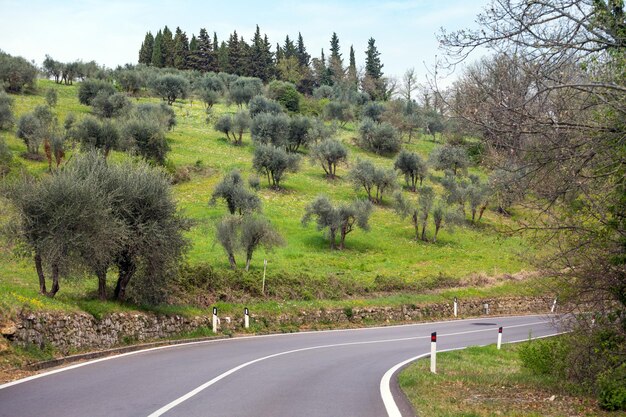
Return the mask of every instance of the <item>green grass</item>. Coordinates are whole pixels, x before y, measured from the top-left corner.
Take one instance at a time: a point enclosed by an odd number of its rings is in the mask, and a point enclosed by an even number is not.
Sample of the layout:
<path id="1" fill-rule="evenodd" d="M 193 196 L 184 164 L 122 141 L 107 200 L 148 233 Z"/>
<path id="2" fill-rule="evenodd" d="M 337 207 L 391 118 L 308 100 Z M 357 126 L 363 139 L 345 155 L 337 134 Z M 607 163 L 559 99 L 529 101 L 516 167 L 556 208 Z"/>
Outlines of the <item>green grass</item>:
<path id="1" fill-rule="evenodd" d="M 370 221 L 371 229 L 368 233 L 358 230 L 348 235 L 345 251 L 329 251 L 326 237 L 311 224 L 305 227 L 300 222 L 306 205 L 318 194 L 325 193 L 335 201 L 346 202 L 365 195 L 363 191 L 356 191 L 346 179 L 349 167 L 344 165 L 338 169 L 339 180 L 325 180 L 321 167 L 310 165 L 306 155 L 302 155 L 301 171 L 288 175 L 281 191 L 270 190 L 264 182 L 260 194 L 263 204 L 263 211 L 285 238 L 287 245 L 270 253 L 260 250 L 254 255 L 251 268 L 255 274 L 262 270 L 264 258 L 268 260 L 268 282 L 275 275 L 302 274 L 317 277 L 338 276 L 362 285 L 370 285 L 378 276 L 397 278 L 409 283 L 431 280 L 443 276 L 459 279 L 475 274 L 494 276 L 531 269 L 523 255 L 533 251 L 530 244 L 519 237 L 505 237 L 497 231 L 511 221 L 488 210 L 481 224 L 458 227 L 453 231 L 444 227 L 436 244 L 414 241 L 412 226 L 408 220 L 402 220 L 393 212 L 388 195 L 383 206 L 376 207 Z M 218 270 L 226 270 L 228 263 L 223 251 L 214 238 L 215 224 L 226 212 L 225 204 L 207 205 L 213 189 L 227 171 L 238 167 L 246 177 L 251 174 L 252 147 L 249 135 L 244 136 L 244 146 L 235 147 L 205 122 L 206 116 L 201 102 L 184 100 L 174 104 L 178 125 L 166 135 L 172 149 L 169 158 L 178 167 L 201 165 L 204 169 L 191 172 L 191 181 L 174 186 L 181 210 L 196 223 L 188 235 L 192 244 L 186 260 L 192 265 L 208 263 Z M 98 315 L 125 307 L 117 303 L 100 303 L 92 300 L 96 286 L 94 277 L 77 277 L 62 280 L 58 299 L 52 300 L 36 295 L 37 282 L 32 261 L 16 258 L 12 248 L 5 244 L 0 249 L 0 309 L 22 306 L 37 309 L 79 309 Z M 47 80 L 39 80 L 38 94 L 14 96 L 16 117 L 45 102 L 44 95 L 48 88 L 55 88 L 60 96 L 55 110 L 61 124 L 70 111 L 80 118 L 90 112 L 90 108 L 77 103 L 77 86 L 57 85 Z M 25 170 L 37 175 L 45 175 L 48 163 L 25 160 L 18 155 L 25 151 L 25 144 L 12 132 L 1 132 L 16 157 L 10 178 Z M 392 167 L 393 159 L 364 152 L 353 144 L 355 126 L 349 123 L 337 136 L 349 147 L 351 164 L 358 158 L 367 158 L 382 166 Z M 404 146 L 426 158 L 437 144 L 428 136 L 420 136 Z M 527 290 L 520 286 L 509 284 L 487 291 L 499 291 L 503 294 L 522 293 Z M 213 111 L 215 115 L 236 111 L 237 107 L 218 104 Z M 441 173 L 434 172 L 430 180 L 438 190 Z M 116 161 L 127 157 L 115 151 L 111 158 Z M 7 207 L 0 206 L 0 213 L 7 214 Z M 142 98 L 138 101 L 159 101 L 152 98 Z"/>
<path id="2" fill-rule="evenodd" d="M 418 415 L 434 417 L 476 417 L 499 416 L 522 417 L 557 416 L 603 416 L 616 415 L 600 411 L 593 399 L 574 387 L 568 386 L 554 377 L 543 375 L 535 375 L 522 367 L 518 354 L 519 345 L 505 345 L 499 352 L 493 345 L 486 347 L 474 347 L 459 351 L 440 353 L 437 358 L 438 374 L 429 373 L 429 359 L 421 360 L 402 371 L 399 376 L 399 383 Z"/>

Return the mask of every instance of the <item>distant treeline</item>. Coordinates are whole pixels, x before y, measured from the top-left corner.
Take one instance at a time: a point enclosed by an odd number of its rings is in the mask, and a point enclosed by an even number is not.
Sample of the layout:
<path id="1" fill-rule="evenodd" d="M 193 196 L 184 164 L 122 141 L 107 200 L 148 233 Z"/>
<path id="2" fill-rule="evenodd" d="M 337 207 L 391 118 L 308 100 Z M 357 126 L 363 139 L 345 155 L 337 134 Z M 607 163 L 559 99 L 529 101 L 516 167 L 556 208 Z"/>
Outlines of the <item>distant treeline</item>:
<path id="1" fill-rule="evenodd" d="M 191 39 L 178 27 L 174 33 L 166 26 L 154 36 L 148 31 L 139 50 L 139 63 L 160 68 L 171 68 L 196 70 L 203 72 L 223 72 L 241 76 L 256 77 L 266 83 L 272 80 L 288 81 L 296 85 L 299 91 L 306 94 L 311 94 L 314 88 L 324 85 L 347 84 L 368 93 L 374 99 L 385 99 L 387 94 L 386 81 L 383 75 L 380 55 L 373 38 L 369 39 L 366 54 L 365 66 L 362 75 L 357 69 L 354 53 L 354 47 L 350 46 L 348 65 L 344 65 L 337 34 L 333 33 L 330 42 L 330 57 L 326 57 L 322 48 L 320 57 L 312 58 L 307 50 L 300 32 L 295 42 L 287 35 L 282 45 L 278 43 L 272 46 L 266 34 L 262 35 L 257 24 L 254 36 L 249 43 L 235 31 L 225 40 L 220 41 L 216 33 L 211 37 L 206 29 L 200 29 L 198 36 L 193 33 Z"/>

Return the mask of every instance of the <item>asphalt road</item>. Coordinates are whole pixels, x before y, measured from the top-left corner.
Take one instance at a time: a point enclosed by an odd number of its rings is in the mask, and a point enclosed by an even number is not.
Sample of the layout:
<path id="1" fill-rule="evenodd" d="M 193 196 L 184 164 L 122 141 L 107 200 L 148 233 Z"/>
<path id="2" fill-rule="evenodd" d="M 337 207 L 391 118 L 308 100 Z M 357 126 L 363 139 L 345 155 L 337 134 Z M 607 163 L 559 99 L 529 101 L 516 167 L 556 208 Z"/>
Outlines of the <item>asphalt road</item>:
<path id="1" fill-rule="evenodd" d="M 430 352 L 430 333 L 438 332 L 438 350 L 496 343 L 498 326 L 504 326 L 503 342 L 526 340 L 530 334 L 535 337 L 557 334 L 558 330 L 548 316 L 524 316 L 520 317 L 486 318 L 364 329 L 300 333 L 238 338 L 159 348 L 79 364 L 29 379 L 0 386 L 0 417 L 55 417 L 190 416 L 233 417 L 240 416 L 277 417 L 281 416 L 364 417 L 400 416 L 388 407 L 395 402 L 404 417 L 410 415 L 410 410 L 398 394 L 393 377 L 390 384 L 380 383 L 386 372 L 403 361 Z M 383 400 L 385 388 L 388 384 L 395 395 Z"/>

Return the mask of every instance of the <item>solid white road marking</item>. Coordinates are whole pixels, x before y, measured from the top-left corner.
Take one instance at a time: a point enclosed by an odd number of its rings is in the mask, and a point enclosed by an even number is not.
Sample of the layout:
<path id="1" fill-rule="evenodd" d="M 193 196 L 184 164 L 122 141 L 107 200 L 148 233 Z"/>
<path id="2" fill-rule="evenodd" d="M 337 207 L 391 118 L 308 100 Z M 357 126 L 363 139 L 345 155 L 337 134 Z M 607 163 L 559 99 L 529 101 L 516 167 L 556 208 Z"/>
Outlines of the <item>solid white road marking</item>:
<path id="1" fill-rule="evenodd" d="M 387 343 L 421 339 L 428 339 L 432 336 L 417 336 L 413 337 L 357 342 L 352 342 L 314 346 L 286 351 L 277 353 L 249 361 L 231 369 L 217 376 L 184 395 L 167 404 L 149 415 L 148 417 L 158 417 L 189 399 L 228 376 L 246 367 L 259 362 L 277 357 L 295 353 L 319 349 L 370 344 Z M 441 337 L 446 336 L 452 336 L 482 332 L 493 331 L 493 328 L 444 334 L 440 335 Z M 548 321 L 537 322 L 508 326 L 509 328 L 522 327 L 548 323 Z"/>
<path id="2" fill-rule="evenodd" d="M 291 337 L 315 333 L 319 334 L 339 332 L 354 332 L 371 330 L 401 328 L 404 327 L 415 327 L 427 325 L 483 320 L 491 321 L 498 318 L 504 319 L 534 317 L 547 317 L 549 314 L 533 314 L 535 315 L 513 316 L 507 316 L 484 318 L 472 318 L 457 320 L 447 320 L 435 322 L 430 322 L 407 324 L 392 326 L 382 326 L 353 329 L 342 329 L 315 331 L 309 331 L 286 334 L 255 335 L 251 336 L 244 336 L 225 339 L 207 340 L 191 342 L 162 346 L 129 352 L 83 362 L 34 375 L 13 381 L 0 385 L 0 390 L 16 385 L 62 372 L 105 361 L 152 351 L 182 347 L 199 344 L 220 343 L 220 342 L 244 340 L 254 338 L 285 337 Z"/>

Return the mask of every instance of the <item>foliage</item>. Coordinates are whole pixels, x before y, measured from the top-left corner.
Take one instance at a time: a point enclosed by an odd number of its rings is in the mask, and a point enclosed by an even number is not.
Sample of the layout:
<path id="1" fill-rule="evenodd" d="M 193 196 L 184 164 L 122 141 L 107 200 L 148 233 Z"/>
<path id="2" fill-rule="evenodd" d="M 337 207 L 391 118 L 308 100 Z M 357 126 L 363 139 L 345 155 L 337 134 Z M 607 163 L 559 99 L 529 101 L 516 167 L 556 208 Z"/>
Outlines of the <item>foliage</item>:
<path id="1" fill-rule="evenodd" d="M 4 129 L 8 129 L 12 127 L 14 123 L 14 118 L 12 108 L 13 104 L 13 100 L 4 90 L 0 89 L 0 130 Z"/>
<path id="2" fill-rule="evenodd" d="M 457 175 L 457 171 L 460 170 L 465 174 L 469 165 L 469 158 L 465 148 L 458 146 L 444 145 L 436 148 L 430 155 L 430 161 L 433 168 L 437 170 L 448 170 L 452 171 L 453 175 Z"/>
<path id="3" fill-rule="evenodd" d="M 228 209 L 231 215 L 238 213 L 242 214 L 261 210 L 261 201 L 257 195 L 247 190 L 244 185 L 244 181 L 239 171 L 233 170 L 227 174 L 221 182 L 217 185 L 212 194 L 209 204 L 214 205 L 219 197 L 226 201 Z"/>
<path id="4" fill-rule="evenodd" d="M 262 113 L 269 113 L 275 115 L 281 114 L 283 110 L 280 104 L 273 99 L 269 99 L 261 95 L 257 95 L 250 100 L 248 104 L 248 110 L 252 118 L 254 118 L 258 115 Z"/>
<path id="5" fill-rule="evenodd" d="M 46 92 L 46 97 L 45 95 L 46 102 L 49 107 L 55 107 L 58 101 L 58 94 L 55 88 L 49 88 Z"/>
<path id="6" fill-rule="evenodd" d="M 296 152 L 301 148 L 299 147 L 307 146 L 309 142 L 309 131 L 312 126 L 311 119 L 306 116 L 296 115 L 289 118 L 289 131 L 286 142 L 286 149 L 290 152 Z"/>
<path id="7" fill-rule="evenodd" d="M 351 108 L 349 104 L 344 102 L 335 101 L 331 101 L 326 105 L 325 110 L 325 115 L 327 119 L 332 120 L 337 120 L 343 128 L 348 122 L 353 120 L 354 116 Z"/>
<path id="8" fill-rule="evenodd" d="M 102 92 L 103 94 L 110 95 L 114 94 L 116 91 L 114 86 L 110 83 L 105 81 L 94 79 L 87 79 L 80 84 L 78 93 L 79 103 L 86 105 L 90 105 L 97 95 Z"/>
<path id="9" fill-rule="evenodd" d="M 134 150 L 146 160 L 155 162 L 161 165 L 165 163 L 166 156 L 170 149 L 163 130 L 159 124 L 152 120 L 139 118 L 131 118 L 122 126 L 122 137 L 127 147 Z"/>
<path id="10" fill-rule="evenodd" d="M 189 90 L 189 83 L 185 77 L 179 75 L 165 74 L 154 79 L 151 83 L 151 88 L 157 96 L 161 97 L 168 105 L 172 105 L 178 98 L 186 98 Z"/>
<path id="11" fill-rule="evenodd" d="M 218 223 L 216 231 L 216 237 L 218 241 L 222 246 L 227 254 L 231 268 L 236 270 L 236 264 L 235 255 L 238 250 L 242 250 L 245 255 L 246 263 L 245 270 L 248 271 L 254 253 L 259 246 L 263 246 L 267 251 L 276 246 L 281 246 L 285 244 L 282 236 L 278 233 L 267 219 L 257 215 L 249 215 L 241 217 L 226 216 Z"/>
<path id="12" fill-rule="evenodd" d="M 428 174 L 428 168 L 426 164 L 418 154 L 404 150 L 402 150 L 395 159 L 394 164 L 394 169 L 399 170 L 405 177 L 406 187 L 415 192 L 418 179 L 421 188 L 424 179 Z"/>
<path id="13" fill-rule="evenodd" d="M 251 77 L 240 77 L 230 83 L 229 90 L 229 96 L 230 100 L 239 106 L 246 104 L 254 97 L 261 94 L 263 86 L 262 82 L 259 78 Z"/>
<path id="14" fill-rule="evenodd" d="M 300 96 L 294 84 L 287 82 L 275 80 L 268 84 L 268 97 L 275 100 L 291 112 L 298 112 L 300 109 Z"/>
<path id="15" fill-rule="evenodd" d="M 333 139 L 327 139 L 322 142 L 311 147 L 310 152 L 310 156 L 312 164 L 320 164 L 322 167 L 327 177 L 334 179 L 336 175 L 337 164 L 343 162 L 347 162 L 347 150 L 343 144 L 337 140 Z"/>
<path id="16" fill-rule="evenodd" d="M 369 231 L 369 218 L 373 207 L 369 201 L 359 200 L 355 200 L 351 205 L 344 205 L 334 206 L 328 198 L 324 195 L 318 195 L 306 208 L 305 213 L 302 219 L 302 224 L 305 225 L 309 223 L 311 219 L 315 217 L 318 230 L 328 229 L 328 234 L 331 250 L 337 249 L 336 238 L 339 234 L 339 250 L 345 249 L 345 238 L 356 226 L 366 231 Z"/>
<path id="17" fill-rule="evenodd" d="M 385 107 L 382 103 L 374 101 L 367 103 L 362 107 L 361 112 L 361 118 L 368 118 L 376 122 L 376 123 L 380 123 L 384 112 L 385 112 Z"/>
<path id="18" fill-rule="evenodd" d="M 259 173 L 266 175 L 269 185 L 279 190 L 281 181 L 287 172 L 296 172 L 299 164 L 299 156 L 287 153 L 284 149 L 270 145 L 260 144 L 255 148 L 253 160 L 253 168 Z"/>
<path id="19" fill-rule="evenodd" d="M 110 151 L 120 146 L 120 134 L 115 124 L 109 120 L 100 122 L 96 118 L 88 116 L 80 120 L 72 130 L 72 137 L 80 143 L 86 149 L 98 149 L 102 151 L 105 158 L 109 155 Z"/>
<path id="20" fill-rule="evenodd" d="M 277 147 L 283 147 L 287 148 L 290 129 L 290 118 L 283 113 L 276 114 L 266 113 L 261 113 L 253 118 L 250 130 L 252 139 L 255 144 L 271 145 Z"/>
<path id="21" fill-rule="evenodd" d="M 348 175 L 356 190 L 362 187 L 366 192 L 370 201 L 377 203 L 382 203 L 385 191 L 393 191 L 396 187 L 396 175 L 394 169 L 386 169 L 378 167 L 368 160 L 358 160 Z"/>
<path id="22" fill-rule="evenodd" d="M 37 70 L 35 66 L 22 57 L 14 57 L 5 53 L 0 50 L 0 82 L 5 90 L 10 93 L 32 92 L 36 89 L 37 75 Z"/>
<path id="23" fill-rule="evenodd" d="M 119 117 L 128 113 L 131 106 L 132 105 L 124 93 L 118 93 L 110 94 L 105 91 L 101 91 L 90 101 L 95 114 L 104 118 L 108 118 Z"/>
<path id="24" fill-rule="evenodd" d="M 172 130 L 176 125 L 176 116 L 174 111 L 171 106 L 169 106 L 164 103 L 154 104 L 156 103 L 141 103 L 134 107 L 134 113 L 135 117 L 157 123 L 163 130 Z"/>
<path id="25" fill-rule="evenodd" d="M 359 135 L 358 142 L 361 147 L 367 150 L 380 154 L 392 154 L 396 153 L 400 150 L 401 146 L 400 138 L 395 128 L 390 124 L 385 122 L 379 124 L 368 118 L 364 118 L 359 126 Z"/>

